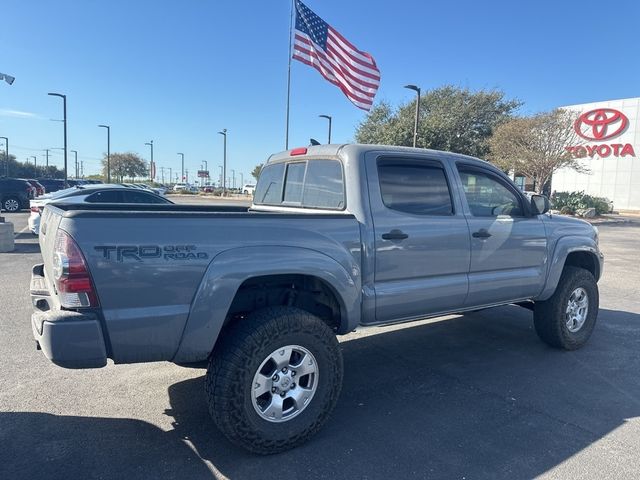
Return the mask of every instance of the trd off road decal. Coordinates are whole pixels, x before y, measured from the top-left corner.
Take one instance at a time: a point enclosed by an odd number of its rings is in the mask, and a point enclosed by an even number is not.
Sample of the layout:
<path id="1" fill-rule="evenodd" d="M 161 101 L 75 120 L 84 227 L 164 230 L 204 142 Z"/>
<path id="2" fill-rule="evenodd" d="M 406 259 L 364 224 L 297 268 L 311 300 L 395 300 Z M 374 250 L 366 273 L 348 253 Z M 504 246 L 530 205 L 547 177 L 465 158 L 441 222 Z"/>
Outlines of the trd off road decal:
<path id="1" fill-rule="evenodd" d="M 210 258 L 206 252 L 198 252 L 196 245 L 167 245 L 163 246 L 155 245 L 124 245 L 118 246 L 112 245 L 94 246 L 96 251 L 101 252 L 104 259 L 119 262 L 133 261 L 142 262 L 146 260 L 157 259 L 163 259 L 167 261 L 178 261 L 201 260 Z"/>

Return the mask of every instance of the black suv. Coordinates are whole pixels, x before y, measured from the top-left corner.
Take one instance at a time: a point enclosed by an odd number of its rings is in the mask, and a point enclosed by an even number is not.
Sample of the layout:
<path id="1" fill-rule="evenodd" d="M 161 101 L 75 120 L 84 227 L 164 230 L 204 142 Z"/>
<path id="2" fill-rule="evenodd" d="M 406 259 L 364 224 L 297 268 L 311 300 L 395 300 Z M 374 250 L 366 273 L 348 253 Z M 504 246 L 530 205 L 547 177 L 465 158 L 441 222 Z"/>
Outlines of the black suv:
<path id="1" fill-rule="evenodd" d="M 55 179 L 41 178 L 37 181 L 45 187 L 47 193 L 50 193 L 67 188 L 69 186 L 65 184 L 65 181 L 60 179 Z"/>
<path id="2" fill-rule="evenodd" d="M 24 180 L 9 178 L 0 178 L 0 207 L 8 212 L 16 212 L 20 210 L 29 208 L 29 203 L 30 199 L 34 198 L 34 189 L 28 181 Z"/>

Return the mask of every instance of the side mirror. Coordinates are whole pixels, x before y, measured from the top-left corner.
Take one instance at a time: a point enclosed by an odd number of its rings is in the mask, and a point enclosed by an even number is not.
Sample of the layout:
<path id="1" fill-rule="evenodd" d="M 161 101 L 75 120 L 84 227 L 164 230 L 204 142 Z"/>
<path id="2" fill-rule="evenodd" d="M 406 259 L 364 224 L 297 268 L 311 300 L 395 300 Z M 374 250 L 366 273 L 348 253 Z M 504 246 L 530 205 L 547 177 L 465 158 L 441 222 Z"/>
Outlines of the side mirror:
<path id="1" fill-rule="evenodd" d="M 531 195 L 531 208 L 534 215 L 537 215 L 547 213 L 550 209 L 550 201 L 545 195 Z"/>

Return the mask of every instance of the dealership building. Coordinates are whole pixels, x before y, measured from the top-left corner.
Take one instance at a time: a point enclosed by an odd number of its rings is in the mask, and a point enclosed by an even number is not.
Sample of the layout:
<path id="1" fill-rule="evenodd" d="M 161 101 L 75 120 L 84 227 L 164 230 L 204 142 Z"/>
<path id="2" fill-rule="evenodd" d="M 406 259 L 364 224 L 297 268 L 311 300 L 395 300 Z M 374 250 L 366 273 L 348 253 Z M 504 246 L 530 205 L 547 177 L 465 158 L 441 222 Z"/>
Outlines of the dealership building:
<path id="1" fill-rule="evenodd" d="M 611 201 L 615 210 L 640 210 L 640 98 L 633 98 L 567 106 L 561 108 L 576 112 L 577 118 L 574 127 L 577 136 L 575 145 L 567 145 L 566 149 L 580 159 L 581 163 L 589 173 L 581 173 L 573 169 L 565 168 L 554 173 L 551 185 L 551 191 L 562 192 L 582 191 L 593 196 L 605 197 Z"/>

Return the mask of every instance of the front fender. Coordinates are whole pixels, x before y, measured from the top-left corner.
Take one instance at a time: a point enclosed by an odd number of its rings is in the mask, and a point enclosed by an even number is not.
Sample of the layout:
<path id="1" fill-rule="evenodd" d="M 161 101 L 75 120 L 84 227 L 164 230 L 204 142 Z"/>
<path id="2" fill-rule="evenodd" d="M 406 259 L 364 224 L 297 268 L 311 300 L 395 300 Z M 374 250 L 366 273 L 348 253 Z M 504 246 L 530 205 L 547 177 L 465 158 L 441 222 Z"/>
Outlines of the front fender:
<path id="1" fill-rule="evenodd" d="M 559 239 L 556 243 L 549 267 L 545 285 L 541 293 L 535 300 L 546 300 L 553 295 L 558 284 L 567 258 L 570 253 L 579 251 L 588 253 L 593 255 L 600 272 L 602 271 L 602 264 L 603 258 L 597 244 L 593 239 L 582 236 L 566 236 Z"/>
<path id="2" fill-rule="evenodd" d="M 314 250 L 298 247 L 258 246 L 260 247 L 241 247 L 225 251 L 216 256 L 209 265 L 193 300 L 180 344 L 173 361 L 177 363 L 197 362 L 206 359 L 212 351 L 238 288 L 248 279 L 261 276 L 284 274 L 297 274 L 310 275 L 320 278 L 332 288 L 340 304 L 342 316 L 340 334 L 351 330 L 360 323 L 361 279 L 359 266 L 354 263 L 348 270 L 333 258 Z"/>

